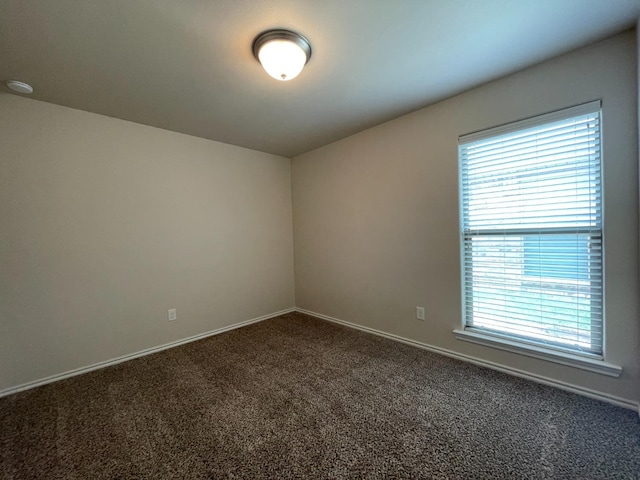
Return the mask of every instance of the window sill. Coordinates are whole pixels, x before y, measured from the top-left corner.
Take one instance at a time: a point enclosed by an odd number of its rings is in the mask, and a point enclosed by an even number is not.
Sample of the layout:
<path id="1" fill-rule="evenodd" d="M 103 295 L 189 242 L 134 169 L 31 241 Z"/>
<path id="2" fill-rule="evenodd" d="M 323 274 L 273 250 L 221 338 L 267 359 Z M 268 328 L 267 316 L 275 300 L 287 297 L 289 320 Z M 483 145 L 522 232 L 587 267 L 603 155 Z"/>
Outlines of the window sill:
<path id="1" fill-rule="evenodd" d="M 455 329 L 453 332 L 456 339 L 491 347 L 502 350 L 548 361 L 585 370 L 604 375 L 618 378 L 622 371 L 622 367 L 605 362 L 602 360 L 593 359 L 556 351 L 535 346 L 525 345 L 495 336 L 488 335 L 472 331 Z"/>

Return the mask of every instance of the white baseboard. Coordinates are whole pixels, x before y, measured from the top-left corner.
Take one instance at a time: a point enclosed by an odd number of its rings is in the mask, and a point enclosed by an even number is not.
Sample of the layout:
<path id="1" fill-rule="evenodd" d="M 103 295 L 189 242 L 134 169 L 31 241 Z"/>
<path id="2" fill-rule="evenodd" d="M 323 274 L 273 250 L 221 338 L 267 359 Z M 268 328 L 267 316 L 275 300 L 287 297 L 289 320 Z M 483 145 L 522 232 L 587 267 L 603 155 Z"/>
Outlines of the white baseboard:
<path id="1" fill-rule="evenodd" d="M 342 320 L 297 307 L 295 311 L 324 320 L 393 340 L 449 357 L 506 373 L 584 396 L 636 411 L 640 416 L 640 404 L 636 402 L 564 382 L 547 377 L 527 372 L 521 370 L 452 351 L 403 337 Z"/>
<path id="2" fill-rule="evenodd" d="M 0 391 L 0 398 L 22 391 L 68 378 L 144 356 L 236 329 L 295 311 L 331 322 L 420 348 L 425 350 L 499 371 L 595 399 L 625 408 L 635 410 L 640 416 L 640 403 L 620 398 L 539 375 L 533 374 L 517 369 L 438 347 L 353 323 L 304 309 L 298 308 L 290 308 L 196 335 L 112 359 L 47 377 L 5 389 Z"/>
<path id="3" fill-rule="evenodd" d="M 295 308 L 288 309 L 244 321 L 228 326 L 206 332 L 192 336 L 179 340 L 143 350 L 137 352 L 72 370 L 5 389 L 0 390 L 0 398 L 19 392 L 79 375 L 95 370 L 125 362 L 140 357 L 158 352 L 229 331 L 236 329 L 295 311 Z"/>

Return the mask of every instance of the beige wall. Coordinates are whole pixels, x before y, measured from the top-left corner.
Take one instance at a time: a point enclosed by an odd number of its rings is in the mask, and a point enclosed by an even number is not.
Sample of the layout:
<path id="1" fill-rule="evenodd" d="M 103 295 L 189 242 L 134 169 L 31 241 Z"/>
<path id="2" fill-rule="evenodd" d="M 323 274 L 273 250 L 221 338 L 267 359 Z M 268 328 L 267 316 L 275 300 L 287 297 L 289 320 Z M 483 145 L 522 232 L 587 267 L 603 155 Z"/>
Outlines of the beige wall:
<path id="1" fill-rule="evenodd" d="M 298 307 L 631 401 L 640 401 L 640 328 L 638 322 L 638 198 L 637 49 L 632 31 L 489 84 L 293 159 L 291 178 L 288 159 L 5 94 L 0 95 L 0 390 L 290 308 L 294 305 L 291 179 L 293 183 L 296 295 Z M 457 135 L 600 98 L 603 102 L 606 236 L 606 360 L 624 366 L 622 377 L 615 379 L 454 340 L 451 330 L 461 322 L 458 238 Z M 426 306 L 427 322 L 415 321 L 416 305 Z M 166 321 L 167 308 L 178 308 L 178 321 Z"/>
<path id="2" fill-rule="evenodd" d="M 286 309 L 294 306 L 290 171 L 289 159 L 10 95 L 0 93 L 0 390 Z M 177 308 L 178 321 L 167 322 L 168 308 Z"/>
<path id="3" fill-rule="evenodd" d="M 638 186 L 636 48 L 634 32 L 628 32 L 536 66 L 303 155 L 292 159 L 296 293 L 297 307 L 417 341 L 631 401 L 640 401 L 640 332 L 638 324 Z M 459 135 L 597 99 L 603 99 L 603 117 L 606 267 L 606 360 L 623 366 L 624 371 L 617 379 L 456 340 L 451 331 L 461 326 L 460 271 L 458 221 L 457 139 Z M 415 306 L 425 306 L 427 318 L 423 323 L 415 319 Z"/>

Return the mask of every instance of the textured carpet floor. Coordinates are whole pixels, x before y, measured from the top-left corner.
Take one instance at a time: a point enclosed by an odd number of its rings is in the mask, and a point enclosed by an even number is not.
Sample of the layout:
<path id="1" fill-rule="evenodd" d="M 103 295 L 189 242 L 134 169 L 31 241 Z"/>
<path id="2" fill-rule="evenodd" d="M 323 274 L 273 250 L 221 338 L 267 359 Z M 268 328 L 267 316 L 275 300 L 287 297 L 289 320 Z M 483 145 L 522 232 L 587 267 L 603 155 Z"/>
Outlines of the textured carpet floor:
<path id="1" fill-rule="evenodd" d="M 640 478 L 640 423 L 636 413 L 430 353 L 415 348 L 297 314 L 291 314 L 132 361 L 0 399 L 1 457 L 0 473 L 3 479 L 108 479 L 310 478 L 581 478 Z"/>

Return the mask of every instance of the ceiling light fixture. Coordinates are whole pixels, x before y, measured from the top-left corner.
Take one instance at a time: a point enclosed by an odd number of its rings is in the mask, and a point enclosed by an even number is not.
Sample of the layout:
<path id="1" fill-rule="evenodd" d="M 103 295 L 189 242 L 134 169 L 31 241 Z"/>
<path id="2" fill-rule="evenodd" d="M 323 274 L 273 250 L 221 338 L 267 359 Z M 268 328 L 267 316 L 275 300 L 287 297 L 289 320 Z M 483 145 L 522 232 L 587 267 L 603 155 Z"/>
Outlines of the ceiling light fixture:
<path id="1" fill-rule="evenodd" d="M 309 42 L 306 38 L 299 34 L 288 30 L 268 30 L 257 36 L 253 43 L 252 49 L 255 58 L 260 62 L 267 73 L 274 78 L 281 81 L 287 81 L 296 77 L 302 70 L 311 57 L 311 47 Z"/>
<path id="2" fill-rule="evenodd" d="M 33 93 L 33 88 L 28 84 L 20 81 L 14 80 L 6 80 L 6 84 L 8 88 L 16 92 L 24 94 L 29 94 Z"/>

